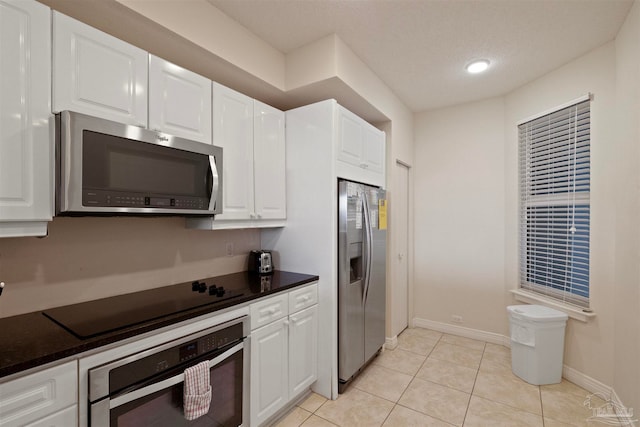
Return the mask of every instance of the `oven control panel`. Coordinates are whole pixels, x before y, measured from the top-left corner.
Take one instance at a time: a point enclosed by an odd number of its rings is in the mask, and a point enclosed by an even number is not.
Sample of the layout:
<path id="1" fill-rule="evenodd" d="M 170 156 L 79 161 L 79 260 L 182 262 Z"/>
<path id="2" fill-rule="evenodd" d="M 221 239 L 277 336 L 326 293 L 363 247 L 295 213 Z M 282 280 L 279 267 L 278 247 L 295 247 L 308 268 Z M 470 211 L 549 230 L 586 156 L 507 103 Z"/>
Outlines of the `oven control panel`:
<path id="1" fill-rule="evenodd" d="M 158 351 L 142 358 L 109 370 L 109 393 L 120 390 L 135 382 L 164 372 L 174 368 L 182 369 L 181 365 L 185 365 L 192 360 L 194 364 L 212 358 L 223 352 L 225 347 L 244 339 L 243 323 L 237 323 L 194 339 L 184 343 Z"/>
<path id="2" fill-rule="evenodd" d="M 189 361 L 196 358 L 201 355 L 212 352 L 238 340 L 238 331 L 232 327 L 215 332 L 180 346 L 178 350 L 179 362 Z M 241 328 L 241 325 L 237 325 L 236 328 Z"/>

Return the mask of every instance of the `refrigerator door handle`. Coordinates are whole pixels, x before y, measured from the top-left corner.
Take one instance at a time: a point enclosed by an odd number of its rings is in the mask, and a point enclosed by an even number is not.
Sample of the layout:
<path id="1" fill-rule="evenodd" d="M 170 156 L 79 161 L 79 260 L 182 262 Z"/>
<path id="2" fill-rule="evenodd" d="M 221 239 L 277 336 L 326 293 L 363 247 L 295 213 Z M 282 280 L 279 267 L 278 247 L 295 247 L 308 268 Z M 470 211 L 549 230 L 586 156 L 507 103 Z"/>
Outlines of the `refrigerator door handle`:
<path id="1" fill-rule="evenodd" d="M 372 249 L 371 247 L 373 238 L 372 233 L 369 206 L 365 191 L 362 196 L 363 198 L 364 222 L 364 233 L 363 246 L 366 242 L 365 249 L 363 254 L 366 260 L 366 266 L 365 271 L 363 297 L 363 306 L 365 305 L 368 295 L 371 277 L 372 261 Z"/>

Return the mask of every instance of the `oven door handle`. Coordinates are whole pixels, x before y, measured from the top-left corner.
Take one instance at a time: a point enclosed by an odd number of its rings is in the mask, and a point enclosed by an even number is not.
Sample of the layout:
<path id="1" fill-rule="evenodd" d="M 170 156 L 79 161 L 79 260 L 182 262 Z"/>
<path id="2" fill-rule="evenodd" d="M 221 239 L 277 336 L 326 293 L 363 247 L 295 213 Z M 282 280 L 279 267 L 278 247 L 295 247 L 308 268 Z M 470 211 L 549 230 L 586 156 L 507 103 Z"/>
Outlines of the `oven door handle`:
<path id="1" fill-rule="evenodd" d="M 177 384 L 184 382 L 184 372 L 175 376 L 140 389 L 134 390 L 130 392 L 112 399 L 105 399 L 109 401 L 109 409 L 112 409 L 135 400 L 162 390 Z M 240 343 L 222 353 L 209 361 L 209 367 L 211 368 L 217 365 L 237 352 L 243 349 L 244 345 L 244 341 Z"/>

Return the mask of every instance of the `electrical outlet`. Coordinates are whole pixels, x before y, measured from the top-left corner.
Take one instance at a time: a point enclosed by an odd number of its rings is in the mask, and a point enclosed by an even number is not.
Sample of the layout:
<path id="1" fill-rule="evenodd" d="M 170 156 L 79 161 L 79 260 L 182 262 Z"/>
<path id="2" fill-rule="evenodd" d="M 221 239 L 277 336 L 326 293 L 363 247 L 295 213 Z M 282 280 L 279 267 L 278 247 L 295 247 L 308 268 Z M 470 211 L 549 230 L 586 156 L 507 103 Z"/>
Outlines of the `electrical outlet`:
<path id="1" fill-rule="evenodd" d="M 453 323 L 463 323 L 463 319 L 462 316 L 458 315 L 452 315 L 451 318 Z"/>
<path id="2" fill-rule="evenodd" d="M 234 254 L 234 246 L 232 242 L 227 242 L 226 245 L 226 255 L 229 256 L 233 256 Z"/>

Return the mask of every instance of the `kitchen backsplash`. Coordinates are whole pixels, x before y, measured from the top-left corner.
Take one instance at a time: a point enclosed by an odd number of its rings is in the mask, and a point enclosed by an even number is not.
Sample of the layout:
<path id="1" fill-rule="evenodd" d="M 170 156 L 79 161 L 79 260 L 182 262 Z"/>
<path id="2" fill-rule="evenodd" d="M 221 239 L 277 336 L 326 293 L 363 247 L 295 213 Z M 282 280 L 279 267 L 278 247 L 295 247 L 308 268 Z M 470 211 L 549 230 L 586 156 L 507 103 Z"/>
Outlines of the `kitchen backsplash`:
<path id="1" fill-rule="evenodd" d="M 54 219 L 49 225 L 49 235 L 45 238 L 0 238 L 0 280 L 7 284 L 0 298 L 0 318 L 49 308 L 158 287 L 195 279 L 232 273 L 245 270 L 249 251 L 260 246 L 260 234 L 258 230 L 230 230 L 206 231 L 185 229 L 183 218 L 131 218 L 127 217 L 95 218 L 86 217 Z"/>

